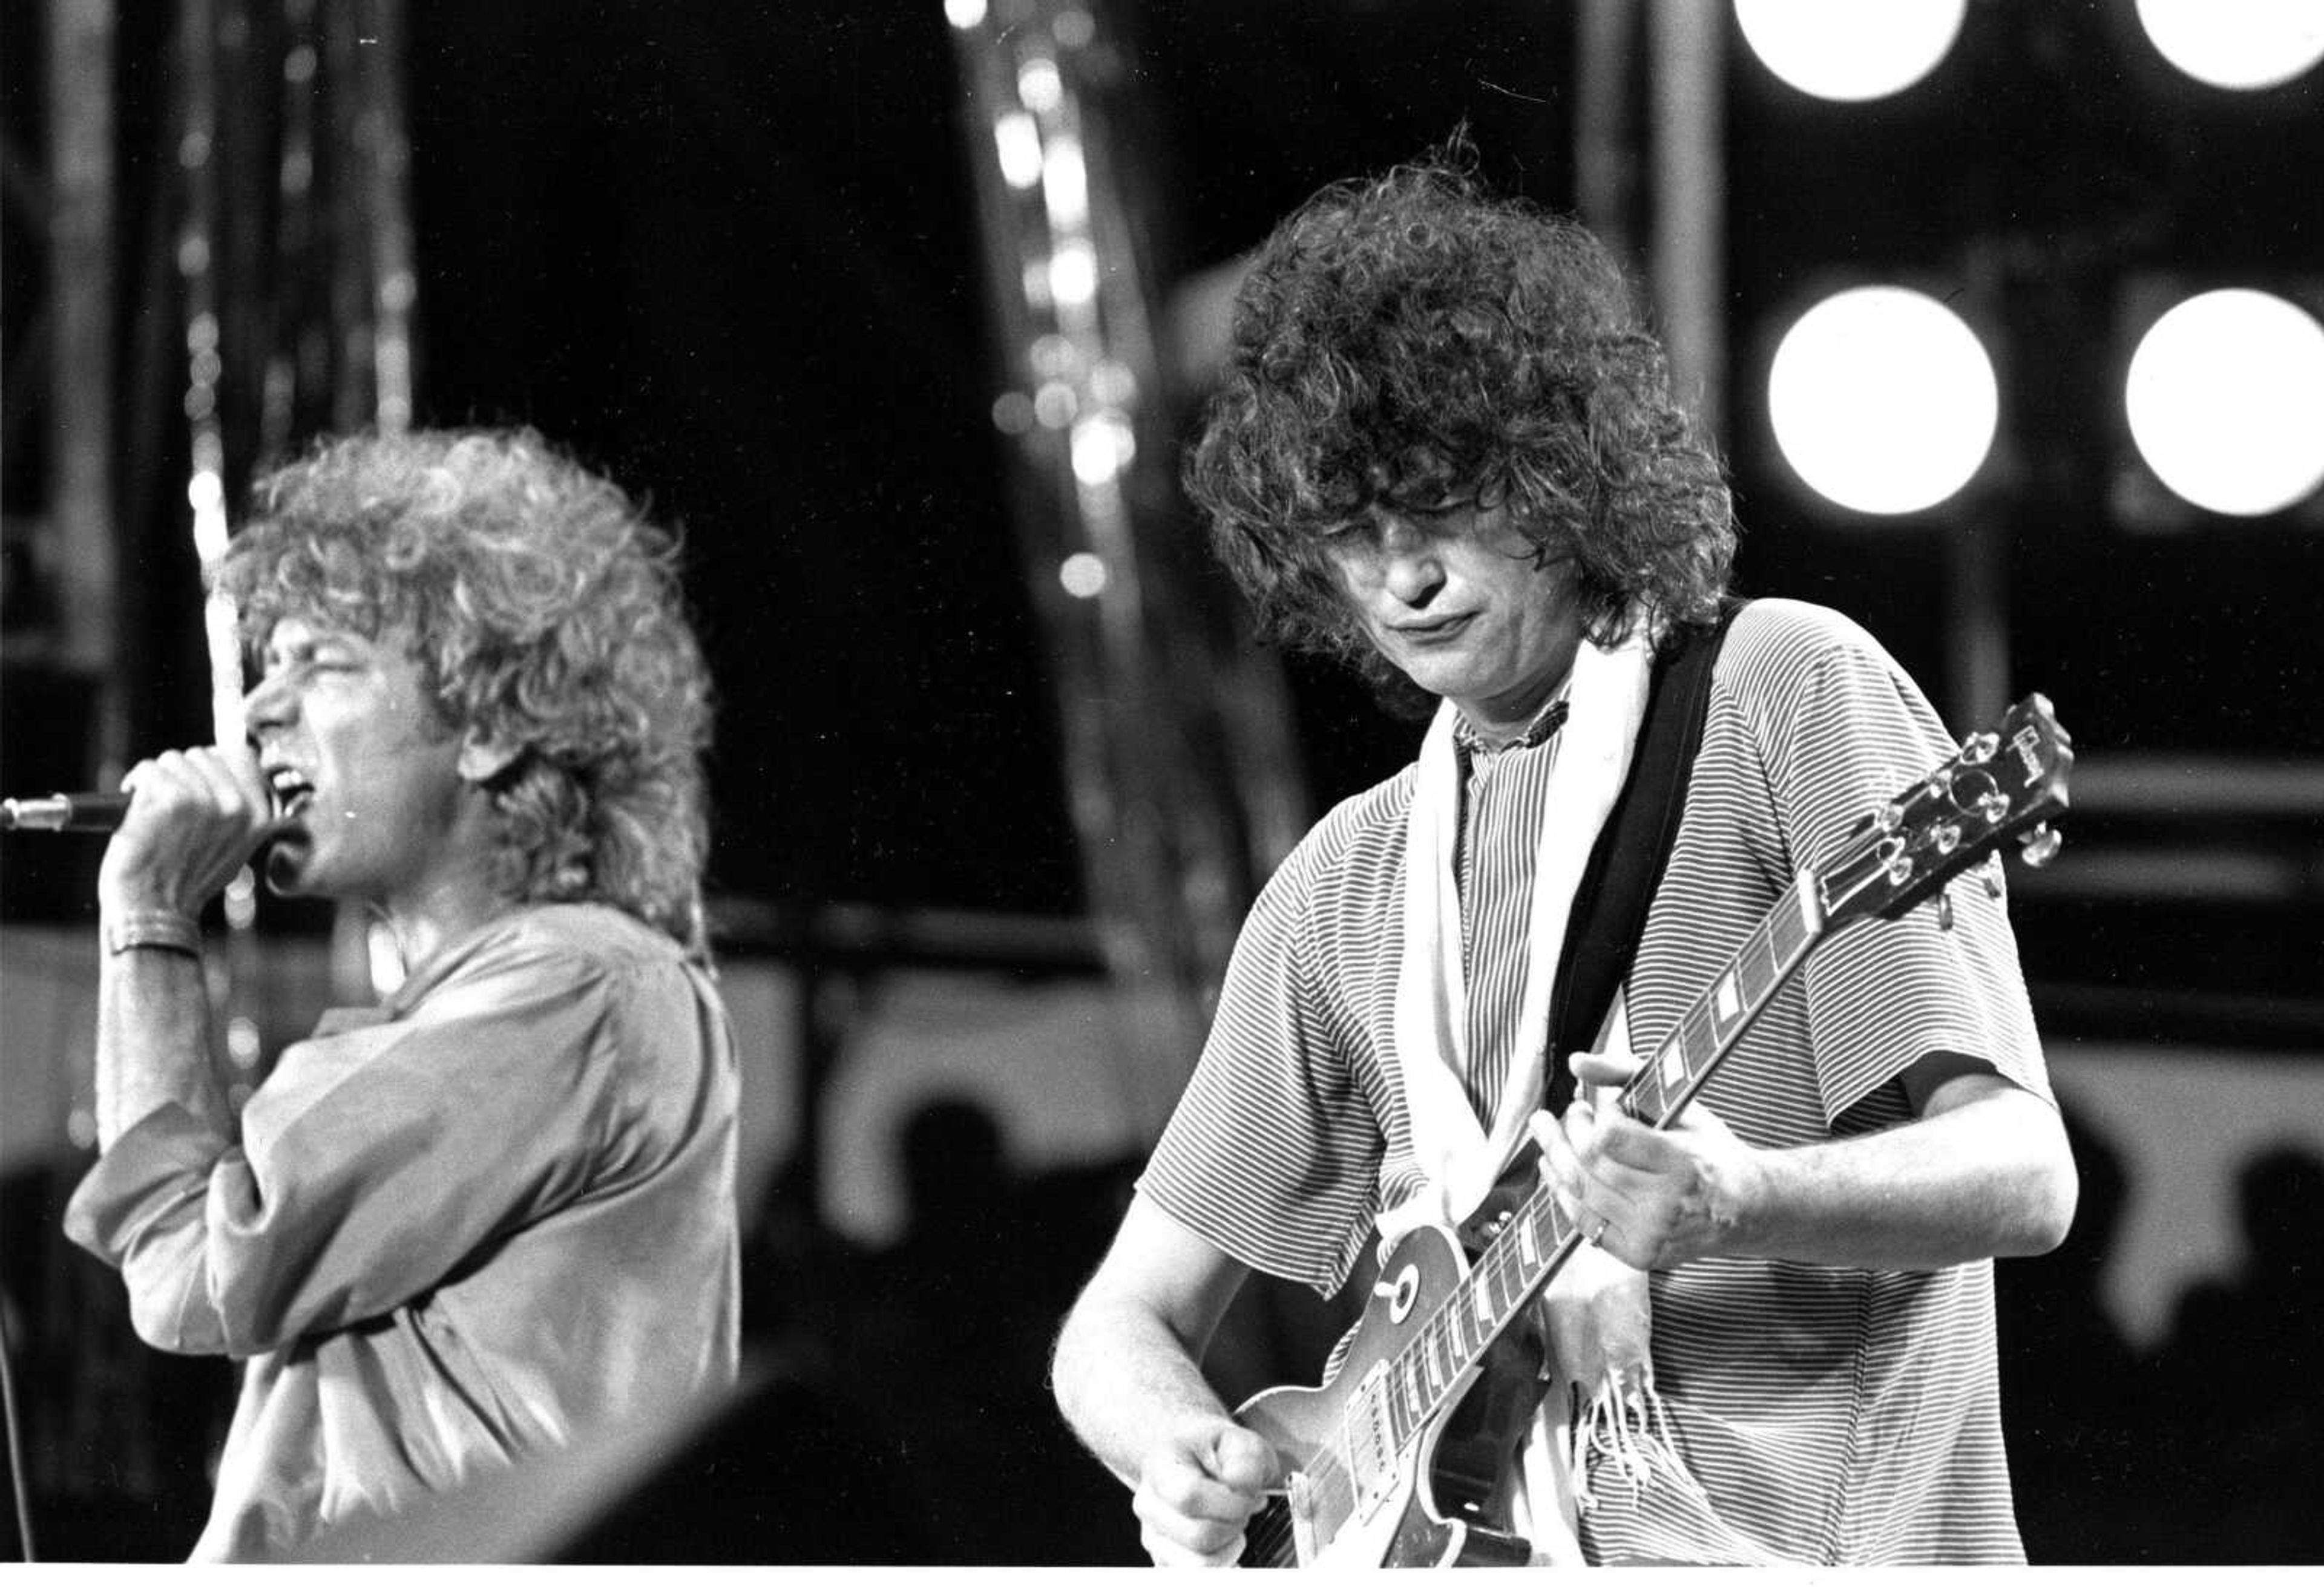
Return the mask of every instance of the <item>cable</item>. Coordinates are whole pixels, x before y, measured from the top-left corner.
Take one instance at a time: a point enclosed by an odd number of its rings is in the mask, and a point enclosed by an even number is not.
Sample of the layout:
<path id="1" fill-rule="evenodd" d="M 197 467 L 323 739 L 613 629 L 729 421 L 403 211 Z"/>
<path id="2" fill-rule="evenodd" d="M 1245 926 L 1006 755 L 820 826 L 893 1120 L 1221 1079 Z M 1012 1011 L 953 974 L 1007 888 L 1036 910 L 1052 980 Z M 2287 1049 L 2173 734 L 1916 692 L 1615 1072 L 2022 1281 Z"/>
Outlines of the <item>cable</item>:
<path id="1" fill-rule="evenodd" d="M 12 1362 L 13 1351 L 6 1330 L 7 1306 L 5 1292 L 0 1292 L 0 1419 L 5 1419 L 8 1462 L 23 1564 L 37 1564 Z"/>

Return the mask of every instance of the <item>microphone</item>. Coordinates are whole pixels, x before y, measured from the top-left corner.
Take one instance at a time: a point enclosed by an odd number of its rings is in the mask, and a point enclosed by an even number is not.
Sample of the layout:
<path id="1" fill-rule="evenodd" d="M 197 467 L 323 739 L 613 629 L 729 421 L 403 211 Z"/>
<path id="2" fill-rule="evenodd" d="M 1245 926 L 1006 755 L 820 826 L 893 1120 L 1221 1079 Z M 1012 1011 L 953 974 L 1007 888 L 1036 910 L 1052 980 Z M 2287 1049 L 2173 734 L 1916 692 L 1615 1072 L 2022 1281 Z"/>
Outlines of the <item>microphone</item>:
<path id="1" fill-rule="evenodd" d="M 27 798 L 0 800 L 0 830 L 89 832 L 111 832 L 118 828 L 130 803 L 129 794 L 82 792 Z"/>

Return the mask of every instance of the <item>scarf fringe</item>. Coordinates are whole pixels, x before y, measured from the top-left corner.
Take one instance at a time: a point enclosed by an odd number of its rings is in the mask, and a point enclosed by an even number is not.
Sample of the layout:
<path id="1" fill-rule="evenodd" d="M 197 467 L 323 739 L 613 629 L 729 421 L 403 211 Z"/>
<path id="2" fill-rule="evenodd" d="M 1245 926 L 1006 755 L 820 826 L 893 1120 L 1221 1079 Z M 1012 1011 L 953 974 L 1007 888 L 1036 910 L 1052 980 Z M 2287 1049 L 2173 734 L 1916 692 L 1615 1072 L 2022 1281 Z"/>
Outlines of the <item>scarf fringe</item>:
<path id="1" fill-rule="evenodd" d="M 1599 1504 L 1596 1468 L 1603 1463 L 1639 1492 L 1651 1488 L 1658 1477 L 1709 1501 L 1681 1456 L 1649 1363 L 1635 1371 L 1609 1365 L 1594 1392 L 1572 1422 L 1569 1467 L 1576 1508 L 1588 1514 Z"/>

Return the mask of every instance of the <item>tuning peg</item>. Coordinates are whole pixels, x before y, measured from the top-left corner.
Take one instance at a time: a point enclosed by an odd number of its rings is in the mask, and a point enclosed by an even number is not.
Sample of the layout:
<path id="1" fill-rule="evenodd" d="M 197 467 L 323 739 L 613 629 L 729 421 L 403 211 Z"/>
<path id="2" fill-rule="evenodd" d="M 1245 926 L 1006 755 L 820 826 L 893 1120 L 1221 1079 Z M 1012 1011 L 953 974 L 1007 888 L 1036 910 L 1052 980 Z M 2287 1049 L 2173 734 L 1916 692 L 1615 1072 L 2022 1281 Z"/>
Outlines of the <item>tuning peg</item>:
<path id="1" fill-rule="evenodd" d="M 2022 857 L 2025 864 L 2034 868 L 2043 867 L 2052 860 L 2062 844 L 2062 838 L 2045 822 L 2037 825 L 2022 839 Z"/>
<path id="2" fill-rule="evenodd" d="M 1999 899 L 2004 894 L 2006 884 L 2002 857 L 1997 852 L 1988 855 L 1978 870 L 1989 898 Z"/>

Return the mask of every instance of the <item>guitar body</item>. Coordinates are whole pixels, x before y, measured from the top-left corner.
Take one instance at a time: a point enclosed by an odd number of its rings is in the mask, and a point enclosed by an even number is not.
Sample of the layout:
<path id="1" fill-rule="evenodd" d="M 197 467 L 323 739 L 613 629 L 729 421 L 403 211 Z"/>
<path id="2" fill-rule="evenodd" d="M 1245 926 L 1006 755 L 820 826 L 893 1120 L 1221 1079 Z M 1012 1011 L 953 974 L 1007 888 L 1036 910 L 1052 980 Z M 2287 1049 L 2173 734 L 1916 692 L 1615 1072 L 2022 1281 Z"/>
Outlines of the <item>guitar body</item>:
<path id="1" fill-rule="evenodd" d="M 1401 1451 L 1369 1468 L 1364 1481 L 1307 1482 L 1309 1468 L 1325 1450 L 1345 1456 L 1346 1428 L 1367 1418 L 1356 1399 L 1389 1365 L 1467 1274 L 1468 1263 L 1455 1237 L 1442 1229 L 1423 1226 L 1399 1237 L 1383 1256 L 1379 1276 L 1338 1371 L 1320 1387 L 1280 1387 L 1255 1396 L 1238 1409 L 1238 1419 L 1273 1445 L 1291 1487 L 1251 1523 L 1245 1565 L 1418 1566 L 1526 1564 L 1531 1545 L 1510 1530 L 1510 1472 L 1543 1391 L 1541 1347 L 1529 1331 L 1511 1328 L 1452 1383 L 1456 1407 Z"/>

